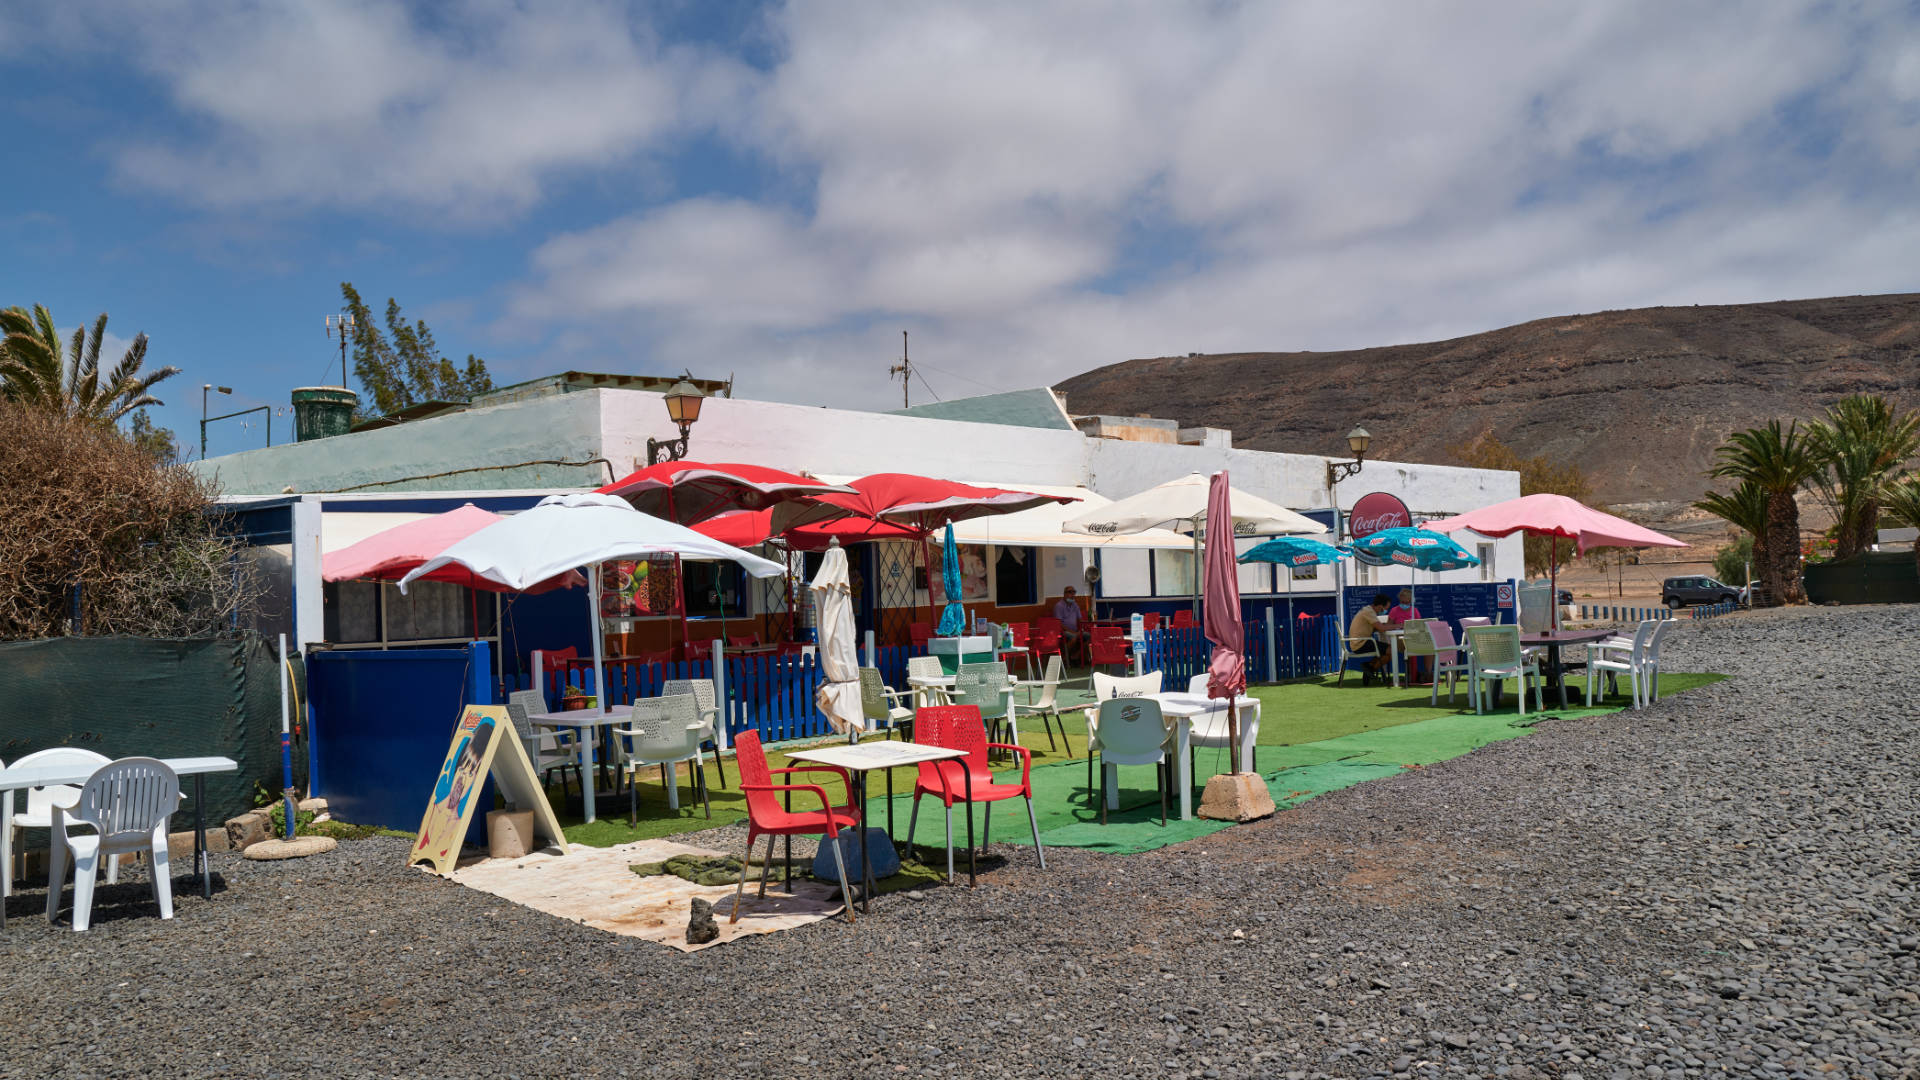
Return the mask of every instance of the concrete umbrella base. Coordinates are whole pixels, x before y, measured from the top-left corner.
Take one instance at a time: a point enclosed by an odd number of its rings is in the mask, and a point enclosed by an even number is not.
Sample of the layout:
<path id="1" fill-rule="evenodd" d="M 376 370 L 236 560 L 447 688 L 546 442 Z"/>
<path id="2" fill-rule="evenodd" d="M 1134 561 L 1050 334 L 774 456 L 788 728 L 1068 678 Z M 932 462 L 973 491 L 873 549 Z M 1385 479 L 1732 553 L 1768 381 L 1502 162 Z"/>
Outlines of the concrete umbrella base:
<path id="1" fill-rule="evenodd" d="M 1240 772 L 1213 776 L 1207 783 L 1197 815 L 1204 819 L 1244 822 L 1272 815 L 1277 810 L 1264 781 L 1257 773 Z"/>
<path id="2" fill-rule="evenodd" d="M 304 857 L 334 850 L 338 843 L 333 837 L 319 836 L 307 836 L 291 839 L 271 839 L 248 846 L 243 854 L 246 859 L 265 861 Z"/>

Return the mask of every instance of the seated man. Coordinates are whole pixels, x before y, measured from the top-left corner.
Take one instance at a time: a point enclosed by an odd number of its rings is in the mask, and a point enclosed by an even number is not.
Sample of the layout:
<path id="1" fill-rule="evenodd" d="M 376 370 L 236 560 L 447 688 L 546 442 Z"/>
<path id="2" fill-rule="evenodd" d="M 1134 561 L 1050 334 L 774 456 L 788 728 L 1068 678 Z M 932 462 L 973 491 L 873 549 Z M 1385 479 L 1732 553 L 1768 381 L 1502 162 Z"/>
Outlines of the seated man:
<path id="1" fill-rule="evenodd" d="M 1084 626 L 1081 611 L 1077 603 L 1075 588 L 1070 585 L 1065 587 L 1062 598 L 1053 607 L 1052 614 L 1061 624 L 1061 646 L 1063 658 L 1067 664 L 1079 664 L 1085 659 L 1088 634 Z M 1078 655 L 1082 660 L 1075 660 Z"/>
<path id="2" fill-rule="evenodd" d="M 1388 662 L 1389 654 L 1384 631 L 1390 627 L 1385 616 L 1391 599 L 1383 593 L 1375 596 L 1370 605 L 1357 611 L 1351 620 L 1347 637 L 1349 652 L 1357 652 L 1367 649 L 1369 640 L 1376 655 L 1364 665 L 1362 686 L 1370 685 Z"/>

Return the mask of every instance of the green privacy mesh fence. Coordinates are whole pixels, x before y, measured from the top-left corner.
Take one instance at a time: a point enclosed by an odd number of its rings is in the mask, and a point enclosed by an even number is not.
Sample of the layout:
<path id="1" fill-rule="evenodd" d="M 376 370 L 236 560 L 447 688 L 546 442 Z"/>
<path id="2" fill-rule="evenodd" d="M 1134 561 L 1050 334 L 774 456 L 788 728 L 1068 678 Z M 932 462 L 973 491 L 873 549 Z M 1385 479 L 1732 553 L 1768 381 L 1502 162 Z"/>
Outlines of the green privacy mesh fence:
<path id="1" fill-rule="evenodd" d="M 160 639 L 117 637 L 72 637 L 0 644 L 0 760 L 11 763 L 33 751 L 60 746 L 83 747 L 111 758 L 225 756 L 240 763 L 238 772 L 206 775 L 207 819 L 212 824 L 252 807 L 256 782 L 277 795 L 281 787 L 279 665 L 272 645 L 252 633 L 214 638 Z M 306 783 L 304 740 L 295 740 L 295 783 L 303 791 Z M 192 827 L 185 817 L 176 819 L 176 828 Z M 191 795 L 191 783 L 183 781 L 183 793 Z"/>

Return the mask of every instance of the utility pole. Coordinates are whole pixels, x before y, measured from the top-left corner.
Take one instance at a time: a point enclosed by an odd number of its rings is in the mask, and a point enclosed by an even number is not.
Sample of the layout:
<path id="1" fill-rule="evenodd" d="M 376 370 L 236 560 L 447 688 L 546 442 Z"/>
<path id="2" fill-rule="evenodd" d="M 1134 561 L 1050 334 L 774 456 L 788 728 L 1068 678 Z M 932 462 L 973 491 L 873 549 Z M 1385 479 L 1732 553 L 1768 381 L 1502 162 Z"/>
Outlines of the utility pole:
<path id="1" fill-rule="evenodd" d="M 889 368 L 889 377 L 896 374 L 902 376 L 903 386 L 903 408 L 910 408 L 910 390 L 911 368 L 908 353 L 908 331 L 902 330 L 903 344 L 903 354 L 900 363 Z"/>
<path id="2" fill-rule="evenodd" d="M 329 337 L 338 334 L 341 357 L 341 380 L 340 385 L 343 389 L 348 388 L 347 375 L 347 354 L 348 338 L 355 325 L 354 317 L 350 313 L 343 311 L 336 315 L 327 315 L 325 319 L 326 331 Z"/>

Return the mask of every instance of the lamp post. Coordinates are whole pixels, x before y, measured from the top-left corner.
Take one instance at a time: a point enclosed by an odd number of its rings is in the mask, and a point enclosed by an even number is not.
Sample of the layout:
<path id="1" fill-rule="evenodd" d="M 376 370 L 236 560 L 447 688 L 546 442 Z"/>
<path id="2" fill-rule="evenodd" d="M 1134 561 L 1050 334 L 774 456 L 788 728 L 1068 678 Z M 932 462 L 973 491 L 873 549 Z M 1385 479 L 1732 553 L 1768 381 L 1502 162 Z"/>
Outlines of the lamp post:
<path id="1" fill-rule="evenodd" d="M 690 427 L 699 417 L 705 394 L 689 381 L 690 376 L 677 382 L 665 392 L 664 401 L 670 420 L 678 427 L 678 439 L 662 440 L 649 438 L 647 444 L 647 462 L 649 466 L 663 462 L 681 460 L 687 452 Z"/>
<path id="2" fill-rule="evenodd" d="M 1354 460 L 1345 462 L 1331 460 L 1327 462 L 1326 480 L 1330 509 L 1334 516 L 1334 541 L 1339 542 L 1343 524 L 1334 489 L 1339 481 L 1358 474 L 1363 468 L 1365 455 L 1370 443 L 1370 434 L 1362 427 L 1356 426 L 1347 436 L 1348 447 L 1354 455 Z M 1336 561 L 1334 565 L 1336 618 L 1339 624 L 1337 632 L 1345 634 L 1347 628 L 1345 600 L 1345 583 L 1344 564 Z"/>
<path id="3" fill-rule="evenodd" d="M 1370 444 L 1370 435 L 1364 428 L 1356 426 L 1346 437 L 1350 449 L 1356 460 L 1345 462 L 1327 461 L 1327 486 L 1331 490 L 1336 483 L 1359 473 L 1363 467 L 1365 455 Z"/>
<path id="4" fill-rule="evenodd" d="M 215 390 L 224 395 L 231 395 L 233 391 L 230 387 L 222 386 L 217 387 L 212 384 L 203 384 L 203 413 L 200 423 L 200 456 L 203 461 L 206 456 L 206 428 L 208 421 L 208 393 Z"/>

